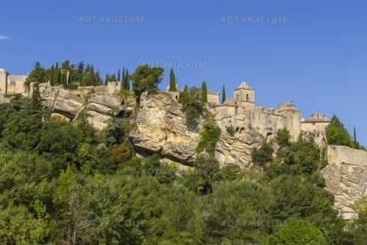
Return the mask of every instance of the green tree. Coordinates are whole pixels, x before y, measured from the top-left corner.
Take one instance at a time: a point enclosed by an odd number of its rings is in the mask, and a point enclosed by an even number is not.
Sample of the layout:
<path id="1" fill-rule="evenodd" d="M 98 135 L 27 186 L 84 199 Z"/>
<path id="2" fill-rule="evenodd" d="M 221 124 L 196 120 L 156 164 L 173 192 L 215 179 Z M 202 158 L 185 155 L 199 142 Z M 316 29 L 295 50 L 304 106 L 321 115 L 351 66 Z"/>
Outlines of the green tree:
<path id="1" fill-rule="evenodd" d="M 176 78 L 174 72 L 174 71 L 171 67 L 170 74 L 169 87 L 169 91 L 172 92 L 176 92 L 177 90 L 177 83 Z"/>
<path id="2" fill-rule="evenodd" d="M 39 89 L 39 85 L 38 83 L 34 83 L 33 86 L 33 91 L 31 101 L 31 106 L 32 110 L 41 110 L 42 108 L 42 100 Z"/>
<path id="3" fill-rule="evenodd" d="M 125 70 L 124 68 L 123 72 L 122 79 L 121 87 L 122 85 L 122 90 L 129 91 L 130 89 L 130 85 L 129 74 L 127 69 Z"/>
<path id="4" fill-rule="evenodd" d="M 251 154 L 252 160 L 255 164 L 260 166 L 263 167 L 268 163 L 273 161 L 273 153 L 274 151 L 272 147 L 269 143 L 265 143 L 258 149 L 254 149 Z"/>
<path id="5" fill-rule="evenodd" d="M 361 245 L 365 244 L 367 237 L 367 197 L 363 197 L 355 201 L 355 202 L 352 207 L 357 213 L 358 215 L 358 219 L 354 220 L 350 229 L 352 233 L 352 238 L 353 244 Z"/>
<path id="6" fill-rule="evenodd" d="M 189 98 L 189 89 L 187 85 L 186 86 L 185 84 L 184 89 L 180 94 L 180 102 L 184 107 L 187 106 Z"/>
<path id="7" fill-rule="evenodd" d="M 345 128 L 343 124 L 338 118 L 335 114 L 332 118 L 330 123 L 326 130 L 326 135 L 328 143 L 328 144 L 333 145 L 353 146 L 352 145 L 352 141 L 350 136 L 348 132 Z"/>
<path id="8" fill-rule="evenodd" d="M 161 81 L 163 72 L 164 72 L 164 69 L 159 67 L 149 67 L 149 65 L 142 65 L 137 67 L 134 73 L 129 76 L 133 83 L 133 89 L 139 103 L 141 94 L 146 91 L 150 92 L 154 91 L 158 89 L 158 85 Z"/>
<path id="9" fill-rule="evenodd" d="M 200 133 L 200 140 L 197 147 L 197 152 L 199 153 L 204 151 L 209 154 L 209 155 L 214 156 L 216 145 L 219 139 L 221 134 L 221 130 L 213 119 L 207 119 L 204 123 L 202 131 Z"/>
<path id="10" fill-rule="evenodd" d="M 117 81 L 121 81 L 121 71 L 119 68 L 117 76 Z"/>
<path id="11" fill-rule="evenodd" d="M 289 131 L 285 128 L 284 128 L 277 131 L 276 140 L 277 144 L 281 147 L 286 147 L 290 145 L 290 135 Z"/>
<path id="12" fill-rule="evenodd" d="M 327 244 L 325 239 L 321 231 L 309 221 L 302 219 L 293 218 L 289 218 L 284 224 L 280 226 L 276 233 L 269 239 L 269 245 L 298 245 L 296 244 L 303 245 L 318 245 Z"/>
<path id="13" fill-rule="evenodd" d="M 261 244 L 261 242 L 267 235 L 267 229 L 272 226 L 273 222 L 271 218 L 265 210 L 267 206 L 273 202 L 270 190 L 265 186 L 247 179 L 237 181 L 213 183 L 213 193 L 206 196 L 202 205 L 204 217 L 205 244 Z M 229 243 L 221 243 L 226 240 Z"/>
<path id="14" fill-rule="evenodd" d="M 224 85 L 223 84 L 222 95 L 222 102 L 221 100 L 222 104 L 226 101 L 226 90 Z"/>
<path id="15" fill-rule="evenodd" d="M 360 144 L 357 139 L 357 134 L 355 126 L 353 129 L 353 138 L 352 147 L 356 149 L 360 149 Z"/>
<path id="16" fill-rule="evenodd" d="M 203 103 L 207 103 L 208 102 L 207 95 L 208 91 L 207 90 L 207 86 L 205 81 L 203 81 L 202 84 L 201 92 L 202 92 L 201 98 Z"/>
<path id="17" fill-rule="evenodd" d="M 31 83 L 42 83 L 47 81 L 46 73 L 44 68 L 41 66 L 40 62 L 36 62 L 36 63 L 33 69 L 28 76 L 25 82 L 25 85 L 29 87 Z"/>

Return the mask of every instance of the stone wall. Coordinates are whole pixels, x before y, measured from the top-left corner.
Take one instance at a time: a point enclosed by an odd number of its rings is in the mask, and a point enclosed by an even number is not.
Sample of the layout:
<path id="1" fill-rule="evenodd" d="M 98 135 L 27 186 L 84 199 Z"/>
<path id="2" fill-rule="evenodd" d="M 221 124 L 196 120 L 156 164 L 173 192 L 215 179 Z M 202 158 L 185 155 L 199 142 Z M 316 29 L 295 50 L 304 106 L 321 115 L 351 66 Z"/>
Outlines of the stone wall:
<path id="1" fill-rule="evenodd" d="M 365 166 L 367 166 L 367 151 L 363 150 L 353 149 L 349 147 L 345 146 L 329 146 L 328 149 L 327 154 L 328 162 L 330 163 L 341 164 L 346 163 L 357 164 Z"/>
<path id="2" fill-rule="evenodd" d="M 328 146 L 327 152 L 328 164 L 321 172 L 322 176 L 325 178 L 326 188 L 333 195 L 335 199 L 334 205 L 344 219 L 352 219 L 358 217 L 352 206 L 354 202 L 364 196 L 367 196 L 367 151 L 354 149 L 343 146 Z"/>
<path id="3" fill-rule="evenodd" d="M 4 69 L 0 69 L 0 94 L 4 94 L 6 93 L 7 79 L 7 74 L 5 70 Z"/>
<path id="4" fill-rule="evenodd" d="M 8 85 L 7 86 L 7 94 L 11 95 L 14 94 L 27 94 L 28 91 L 26 86 L 24 86 L 27 76 L 23 75 L 9 75 L 7 81 Z"/>
<path id="5" fill-rule="evenodd" d="M 219 93 L 209 92 L 207 94 L 207 99 L 208 103 L 214 105 L 218 105 L 219 103 Z"/>
<path id="6" fill-rule="evenodd" d="M 24 86 L 27 76 L 23 75 L 8 75 L 6 70 L 4 69 L 0 69 L 0 94 L 4 95 L 7 94 L 11 95 L 14 94 L 20 94 L 27 95 L 28 92 L 27 87 Z"/>
<path id="7" fill-rule="evenodd" d="M 216 116 L 216 119 L 219 123 L 222 129 L 229 127 L 233 127 L 237 133 L 246 129 L 252 128 L 254 129 L 265 138 L 271 139 L 274 138 L 278 130 L 285 128 L 289 130 L 292 140 L 297 140 L 301 132 L 300 125 L 301 121 L 300 112 L 294 108 L 288 109 L 272 109 L 257 107 L 252 109 L 226 105 L 221 105 L 214 108 L 214 112 Z"/>

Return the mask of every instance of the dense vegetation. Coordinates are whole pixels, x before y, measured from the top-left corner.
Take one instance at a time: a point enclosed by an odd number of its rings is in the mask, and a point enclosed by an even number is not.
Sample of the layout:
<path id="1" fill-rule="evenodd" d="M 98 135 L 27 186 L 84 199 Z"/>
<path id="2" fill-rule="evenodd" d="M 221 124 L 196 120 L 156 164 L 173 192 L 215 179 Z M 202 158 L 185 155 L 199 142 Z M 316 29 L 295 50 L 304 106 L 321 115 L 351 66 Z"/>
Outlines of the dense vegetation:
<path id="1" fill-rule="evenodd" d="M 61 62 L 57 62 L 49 67 L 45 67 L 40 64 L 40 62 L 36 62 L 34 67 L 28 76 L 26 82 L 27 87 L 32 83 L 39 83 L 50 82 L 51 85 L 55 86 L 62 85 L 66 87 L 72 88 L 78 85 L 81 86 L 89 86 L 93 85 L 95 86 L 107 83 L 109 81 L 121 81 L 121 84 L 124 89 L 130 89 L 129 73 L 128 73 L 127 69 L 120 70 L 116 73 L 110 74 L 106 74 L 106 77 L 103 79 L 98 71 L 90 64 L 85 64 L 84 62 L 80 62 L 75 64 L 72 63 L 68 60 L 66 60 Z"/>
<path id="2" fill-rule="evenodd" d="M 358 203 L 362 218 L 348 229 L 333 209 L 331 196 L 324 191 L 318 172 L 321 165 L 319 149 L 309 141 L 290 143 L 286 137 L 286 133 L 279 133 L 278 142 L 281 146 L 274 159 L 263 158 L 268 162 L 273 160 L 273 164 L 263 164 L 265 172 L 261 173 L 244 172 L 236 165 L 230 164 L 221 169 L 215 159 L 199 157 L 193 170 L 180 171 L 174 165 L 161 163 L 157 155 L 143 159 L 135 158 L 127 136 L 125 122 L 116 120 L 103 134 L 97 134 L 86 124 L 72 125 L 49 120 L 47 113 L 32 108 L 32 102 L 18 97 L 9 104 L 0 105 L 0 244 L 208 244 L 307 244 L 355 244 L 365 241 L 366 202 Z M 209 152 L 215 139 L 209 136 L 221 134 L 209 119 L 201 139 L 208 142 Z"/>

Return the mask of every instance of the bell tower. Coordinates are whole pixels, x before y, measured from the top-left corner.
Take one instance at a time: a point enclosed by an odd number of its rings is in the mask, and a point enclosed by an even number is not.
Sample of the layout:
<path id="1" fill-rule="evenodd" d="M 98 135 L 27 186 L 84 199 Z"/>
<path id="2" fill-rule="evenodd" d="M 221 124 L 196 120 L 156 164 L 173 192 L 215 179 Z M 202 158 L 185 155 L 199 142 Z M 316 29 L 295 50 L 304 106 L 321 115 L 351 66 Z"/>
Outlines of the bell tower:
<path id="1" fill-rule="evenodd" d="M 255 92 L 246 82 L 242 82 L 234 91 L 234 99 L 238 105 L 244 108 L 254 108 L 255 104 Z"/>

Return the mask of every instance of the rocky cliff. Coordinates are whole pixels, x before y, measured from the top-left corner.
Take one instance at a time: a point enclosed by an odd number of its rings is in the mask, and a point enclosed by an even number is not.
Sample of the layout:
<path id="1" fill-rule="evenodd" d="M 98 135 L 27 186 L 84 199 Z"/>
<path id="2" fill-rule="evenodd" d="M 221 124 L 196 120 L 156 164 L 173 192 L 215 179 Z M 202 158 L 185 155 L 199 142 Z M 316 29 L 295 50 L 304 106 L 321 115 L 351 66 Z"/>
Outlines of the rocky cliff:
<path id="1" fill-rule="evenodd" d="M 186 118 L 181 106 L 168 94 L 160 93 L 158 94 L 144 94 L 141 98 L 140 108 L 136 120 L 136 129 L 131 135 L 134 146 L 142 151 L 159 153 L 164 157 L 188 165 L 192 165 L 196 157 L 196 148 L 200 139 L 199 132 L 202 126 L 202 119 L 197 131 L 190 131 L 186 125 Z M 253 130 L 245 130 L 232 136 L 227 132 L 225 124 L 218 123 L 222 130 L 221 136 L 217 144 L 215 155 L 218 160 L 221 164 L 228 163 L 236 163 L 245 167 L 250 167 L 250 154 L 253 148 L 258 146 L 263 142 L 264 138 Z"/>
<path id="2" fill-rule="evenodd" d="M 97 130 L 104 130 L 113 117 L 127 110 L 133 110 L 134 101 L 131 97 L 128 103 L 121 100 L 120 96 L 116 93 L 110 93 L 105 86 L 97 87 L 84 87 L 80 89 L 72 90 L 59 87 L 52 87 L 45 83 L 46 84 L 40 84 L 40 93 L 46 107 L 52 111 L 52 117 L 69 122 L 74 122 L 83 114 L 88 122 Z M 130 107 L 126 105 L 132 105 Z"/>
<path id="3" fill-rule="evenodd" d="M 147 154 L 158 153 L 163 157 L 187 165 L 192 165 L 196 158 L 196 147 L 200 139 L 199 132 L 202 125 L 202 119 L 197 131 L 190 131 L 186 125 L 186 118 L 181 106 L 170 94 L 166 93 L 149 94 L 145 93 L 141 96 L 140 107 L 136 116 L 136 126 L 130 136 L 135 147 L 140 154 Z M 97 130 L 104 130 L 113 117 L 127 110 L 132 110 L 135 105 L 133 97 L 124 102 L 117 93 L 109 91 L 106 87 L 85 87 L 75 90 L 69 90 L 58 87 L 52 87 L 47 84 L 40 84 L 40 92 L 45 104 L 52 112 L 52 117 L 70 122 L 76 121 L 81 114 L 85 115 L 88 122 Z M 225 121 L 218 120 L 218 124 L 222 130 L 222 134 L 218 142 L 215 155 L 221 164 L 228 163 L 236 163 L 243 167 L 251 167 L 251 152 L 253 148 L 260 146 L 265 139 L 265 137 L 255 130 L 248 127 L 243 128 L 244 120 L 242 117 L 235 120 L 233 125 L 241 127 L 241 130 L 233 135 L 227 132 L 228 123 Z"/>
<path id="4" fill-rule="evenodd" d="M 186 125 L 186 118 L 181 106 L 170 94 L 161 92 L 156 94 L 143 94 L 140 101 L 140 107 L 136 115 L 136 126 L 130 135 L 132 141 L 138 153 L 143 154 L 159 153 L 162 157 L 185 165 L 192 166 L 196 158 L 196 148 L 200 138 L 199 134 L 203 121 L 199 122 L 198 131 L 190 131 Z M 252 112 L 229 117 L 216 117 L 216 121 L 222 132 L 216 147 L 215 156 L 222 165 L 226 163 L 235 163 L 244 168 L 251 168 L 251 152 L 254 148 L 258 147 L 265 141 L 274 137 L 275 129 L 294 126 L 298 115 L 296 110 L 285 110 L 289 115 L 274 115 L 257 109 Z M 43 83 L 40 88 L 41 95 L 44 100 L 45 105 L 51 109 L 53 117 L 70 122 L 75 122 L 82 113 L 90 124 L 98 130 L 104 130 L 115 115 L 123 115 L 128 110 L 134 110 L 135 100 L 131 98 L 122 100 L 119 94 L 104 87 L 86 87 L 76 90 L 67 90 L 60 87 L 52 87 Z M 346 220 L 355 217 L 355 211 L 351 208 L 355 200 L 367 195 L 367 152 L 340 146 L 328 146 L 328 166 L 322 170 L 322 174 L 326 181 L 326 189 L 335 196 L 335 206 Z M 216 111 L 212 108 L 207 108 L 216 116 Z"/>

